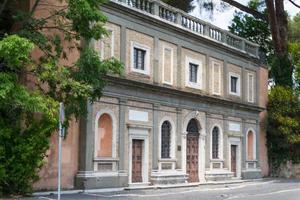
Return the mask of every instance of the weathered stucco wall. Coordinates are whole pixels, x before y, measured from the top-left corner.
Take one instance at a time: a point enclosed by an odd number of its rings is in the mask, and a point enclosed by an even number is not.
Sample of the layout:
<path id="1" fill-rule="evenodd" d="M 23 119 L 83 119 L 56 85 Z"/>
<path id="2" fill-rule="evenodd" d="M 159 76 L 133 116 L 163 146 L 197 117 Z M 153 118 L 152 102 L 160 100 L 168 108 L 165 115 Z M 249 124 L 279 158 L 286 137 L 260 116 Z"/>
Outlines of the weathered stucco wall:
<path id="1" fill-rule="evenodd" d="M 74 187 L 74 178 L 77 172 L 78 166 L 78 153 L 79 131 L 79 125 L 75 120 L 70 123 L 70 127 L 68 130 L 67 137 L 63 140 L 62 147 L 62 188 L 66 189 L 70 189 Z M 50 140 L 50 149 L 46 152 L 47 157 L 45 159 L 45 164 L 43 168 L 39 171 L 40 180 L 34 184 L 34 190 L 53 190 L 57 188 L 57 184 L 58 166 L 58 134 L 54 132 Z"/>
<path id="2" fill-rule="evenodd" d="M 78 168 L 78 154 L 79 132 L 79 124 L 75 120 L 71 122 L 69 127 L 67 137 L 63 140 L 62 159 L 62 188 L 68 189 L 73 188 L 74 184 L 74 176 L 76 175 Z M 57 178 L 58 144 L 58 140 L 57 133 L 53 133 L 50 139 L 50 147 L 47 152 L 47 156 L 45 159 L 45 164 L 43 168 L 39 171 L 40 180 L 34 184 L 34 190 L 52 190 L 57 188 Z M 41 5 L 37 7 L 35 14 L 37 18 L 40 18 L 49 16 L 51 11 L 56 8 L 58 9 L 61 7 L 52 6 L 50 5 L 55 5 L 62 6 L 61 1 L 51 0 L 43 0 Z M 78 51 L 74 50 L 69 50 L 66 48 L 66 52 L 68 56 L 68 59 L 61 59 L 60 64 L 66 65 L 70 65 L 76 61 L 79 56 Z M 33 58 L 38 59 L 42 54 L 40 50 L 37 48 L 33 51 L 32 56 Z M 33 87 L 34 79 L 31 77 L 27 77 L 27 82 L 32 89 Z M 51 30 L 46 30 L 48 34 L 51 33 L 62 34 Z M 70 43 L 63 41 L 63 46 L 68 47 Z M 33 6 L 35 1 L 30 0 L 30 7 Z"/>
<path id="3" fill-rule="evenodd" d="M 260 164 L 262 172 L 262 176 L 268 176 L 269 174 L 269 170 L 268 159 L 266 141 L 267 143 L 266 136 L 266 131 L 265 122 L 267 114 L 266 111 L 264 111 L 260 113 L 260 132 L 259 137 L 260 144 L 259 142 L 260 160 Z M 259 73 L 260 88 L 259 97 L 259 106 L 264 108 L 267 106 L 268 86 L 268 70 L 265 68 L 260 68 Z"/>

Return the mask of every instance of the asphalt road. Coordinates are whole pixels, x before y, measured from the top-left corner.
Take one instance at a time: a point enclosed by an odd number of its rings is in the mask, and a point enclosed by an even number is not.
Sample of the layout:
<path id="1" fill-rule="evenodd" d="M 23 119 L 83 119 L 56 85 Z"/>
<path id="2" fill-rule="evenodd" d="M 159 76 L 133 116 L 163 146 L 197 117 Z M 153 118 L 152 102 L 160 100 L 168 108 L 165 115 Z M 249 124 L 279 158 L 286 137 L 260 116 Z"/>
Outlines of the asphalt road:
<path id="1" fill-rule="evenodd" d="M 261 181 L 249 182 L 235 184 L 219 185 L 209 186 L 205 185 L 194 187 L 183 188 L 163 189 L 134 190 L 106 193 L 93 193 L 67 194 L 62 196 L 62 200 L 66 200 L 89 199 L 94 200 L 111 199 L 118 200 L 116 199 L 129 200 L 161 200 L 159 199 L 168 200 L 208 200 L 300 200 L 300 180 L 265 180 Z M 43 196 L 28 198 L 24 198 L 24 200 L 43 200 L 41 199 L 48 200 L 56 199 L 56 195 L 52 195 L 48 196 Z"/>

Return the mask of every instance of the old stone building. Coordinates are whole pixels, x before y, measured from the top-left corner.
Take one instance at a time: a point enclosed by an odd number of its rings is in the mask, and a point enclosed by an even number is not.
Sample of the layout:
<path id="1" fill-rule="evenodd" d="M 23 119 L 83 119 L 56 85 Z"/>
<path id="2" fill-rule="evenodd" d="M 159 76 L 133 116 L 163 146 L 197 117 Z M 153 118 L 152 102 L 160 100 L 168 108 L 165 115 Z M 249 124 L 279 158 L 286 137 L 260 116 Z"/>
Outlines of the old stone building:
<path id="1" fill-rule="evenodd" d="M 72 175 L 68 175 L 74 182 L 66 180 L 63 183 L 65 188 L 77 187 L 86 189 L 95 188 L 127 187 L 183 183 L 192 183 L 225 180 L 258 178 L 262 176 L 261 165 L 266 156 L 264 133 L 260 125 L 262 112 L 266 103 L 267 89 L 267 68 L 261 63 L 257 45 L 172 7 L 155 0 L 113 0 L 101 8 L 108 18 L 107 28 L 111 35 L 99 41 L 93 41 L 92 46 L 99 52 L 101 59 L 114 57 L 124 63 L 125 70 L 122 76 L 110 76 L 102 98 L 92 104 L 88 103 L 88 117 L 80 123 L 80 132 L 63 145 L 66 150 L 68 145 L 78 145 L 78 161 L 69 161 L 78 163 Z M 44 188 L 46 176 L 35 187 Z"/>

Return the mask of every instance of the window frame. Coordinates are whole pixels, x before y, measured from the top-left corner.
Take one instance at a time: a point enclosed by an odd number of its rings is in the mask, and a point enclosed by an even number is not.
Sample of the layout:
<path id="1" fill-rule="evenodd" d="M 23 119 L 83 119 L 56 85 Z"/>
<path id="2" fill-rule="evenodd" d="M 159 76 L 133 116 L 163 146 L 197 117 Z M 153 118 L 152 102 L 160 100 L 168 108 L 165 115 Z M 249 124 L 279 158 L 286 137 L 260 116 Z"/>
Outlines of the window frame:
<path id="1" fill-rule="evenodd" d="M 217 95 L 221 96 L 219 95 L 221 95 L 222 87 L 222 65 L 221 63 L 216 61 L 212 61 L 211 64 L 212 62 L 212 94 Z M 217 93 L 214 89 L 215 76 L 214 72 L 215 72 L 214 68 L 215 70 L 215 66 L 216 64 L 219 68 L 219 75 L 218 80 L 219 78 L 218 82 L 219 80 L 219 87 Z"/>
<path id="2" fill-rule="evenodd" d="M 135 42 L 131 42 L 131 48 L 130 52 L 131 56 L 130 64 L 130 68 L 132 72 L 135 72 L 147 75 L 150 75 L 150 47 L 146 46 L 146 45 Z M 146 52 L 145 55 L 144 66 L 144 70 L 138 69 L 135 68 L 134 63 L 134 48 L 137 48 L 145 51 Z"/>
<path id="3" fill-rule="evenodd" d="M 240 96 L 241 90 L 241 80 L 240 76 L 241 78 L 240 74 L 235 73 L 231 72 L 229 72 L 228 85 L 229 94 L 237 96 Z M 237 90 L 236 92 L 232 92 L 231 89 L 231 77 L 233 77 L 237 78 L 236 90 Z"/>
<path id="4" fill-rule="evenodd" d="M 161 139 L 160 143 L 161 147 L 160 151 L 161 149 L 160 155 L 162 156 L 159 156 L 163 159 L 170 159 L 171 157 L 171 148 L 172 144 L 171 146 L 172 139 L 171 141 L 172 133 L 172 126 L 170 122 L 171 121 L 165 120 L 162 124 L 160 128 L 161 128 L 161 133 L 160 137 Z M 169 127 L 169 128 L 168 132 L 169 131 L 168 135 L 169 133 L 168 143 L 169 141 L 168 148 L 168 155 L 165 157 L 163 154 L 163 149 L 166 149 L 163 147 L 164 143 L 163 145 L 163 140 L 164 136 L 163 136 L 165 132 L 164 131 L 163 127 L 165 123 L 168 123 Z"/>
<path id="5" fill-rule="evenodd" d="M 167 116 L 166 116 L 162 118 L 159 124 L 159 130 L 158 145 L 158 149 L 157 154 L 158 152 L 158 158 L 160 162 L 167 161 L 171 161 L 175 159 L 176 159 L 176 148 L 175 150 L 176 144 L 176 125 L 171 117 Z M 165 121 L 167 121 L 169 122 L 171 126 L 170 137 L 170 157 L 168 158 L 163 158 L 161 157 L 162 145 L 161 147 L 162 141 L 162 126 Z"/>
<path id="6" fill-rule="evenodd" d="M 255 80 L 254 75 L 253 73 L 248 73 L 247 80 L 248 85 L 247 90 L 248 97 L 247 98 L 248 102 L 253 103 L 254 103 L 254 98 L 255 100 L 254 95 L 255 97 L 254 81 Z M 252 88 L 250 88 L 250 77 L 252 77 Z M 250 89 L 252 89 L 252 98 L 250 98 Z"/>
<path id="7" fill-rule="evenodd" d="M 164 84 L 173 85 L 173 75 L 174 59 L 174 52 L 173 48 L 170 47 L 166 45 L 163 45 L 162 48 L 163 51 L 162 56 L 162 81 Z M 171 81 L 169 82 L 165 80 L 164 79 L 165 61 L 165 49 L 167 49 L 171 51 L 171 65 L 170 67 L 171 71 L 170 69 L 171 73 L 170 71 L 171 75 Z"/>
<path id="8" fill-rule="evenodd" d="M 186 86 L 191 88 L 198 89 L 202 90 L 203 88 L 203 84 L 202 86 L 203 80 L 203 61 L 201 60 L 196 59 L 186 56 L 185 69 L 185 78 Z M 189 76 L 190 78 L 190 63 L 197 65 L 198 65 L 197 72 L 197 82 L 195 83 L 190 81 Z"/>
<path id="9" fill-rule="evenodd" d="M 211 129 L 210 134 L 211 132 L 210 137 L 210 159 L 213 161 L 222 161 L 224 157 L 223 154 L 223 150 L 224 152 L 223 147 L 224 149 L 223 140 L 223 132 L 221 126 L 217 124 L 214 124 Z M 213 158 L 213 140 L 211 139 L 213 139 L 212 135 L 213 137 L 213 132 L 214 128 L 218 128 L 219 133 L 218 136 L 218 158 Z"/>

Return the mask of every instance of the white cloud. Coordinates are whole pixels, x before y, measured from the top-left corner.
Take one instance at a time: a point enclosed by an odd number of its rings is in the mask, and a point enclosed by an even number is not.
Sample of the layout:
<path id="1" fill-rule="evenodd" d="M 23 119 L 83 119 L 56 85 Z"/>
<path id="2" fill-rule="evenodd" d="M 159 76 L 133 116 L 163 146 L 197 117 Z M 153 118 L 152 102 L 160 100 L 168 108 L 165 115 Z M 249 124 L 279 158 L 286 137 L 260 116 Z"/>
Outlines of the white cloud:
<path id="1" fill-rule="evenodd" d="M 210 17 L 210 13 L 204 10 L 205 9 L 200 9 L 197 0 L 194 0 L 195 9 L 190 14 L 196 17 L 209 22 L 223 29 L 228 29 L 228 27 L 231 23 L 231 21 L 233 18 L 234 11 L 238 9 L 231 7 L 229 8 L 224 11 L 216 10 L 214 11 L 213 16 Z M 285 3 L 285 8 L 288 12 L 290 16 L 295 16 L 299 11 L 300 13 L 300 9 L 291 4 L 290 2 L 286 0 Z M 245 5 L 246 5 L 249 0 L 240 0 L 239 2 Z M 212 0 L 216 3 L 218 3 L 221 1 L 219 0 Z M 300 0 L 299 3 L 300 5 Z"/>

